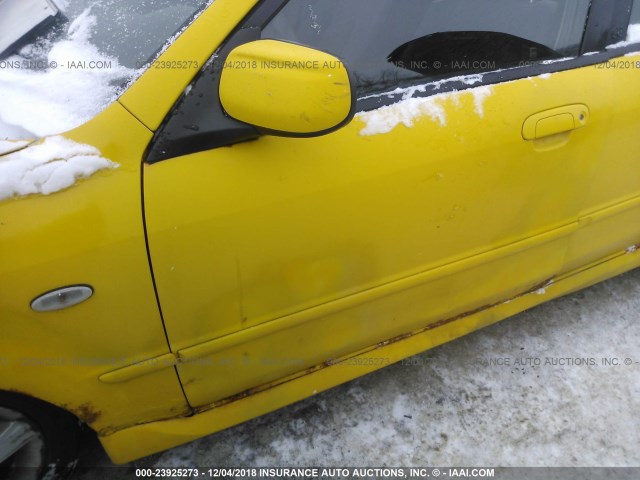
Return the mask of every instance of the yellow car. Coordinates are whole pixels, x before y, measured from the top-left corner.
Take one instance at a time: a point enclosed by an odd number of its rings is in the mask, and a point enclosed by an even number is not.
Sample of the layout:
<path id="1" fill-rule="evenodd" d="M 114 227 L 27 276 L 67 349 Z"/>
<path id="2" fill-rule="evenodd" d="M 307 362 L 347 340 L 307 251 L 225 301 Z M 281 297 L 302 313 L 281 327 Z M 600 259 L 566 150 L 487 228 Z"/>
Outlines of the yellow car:
<path id="1" fill-rule="evenodd" d="M 125 463 L 235 425 L 448 341 L 544 302 L 640 266 L 640 30 L 640 0 L 621 0 L 349 0 L 161 0 L 146 2 L 47 0 L 45 11 L 14 8 L 15 0 L 0 1 L 0 19 L 13 28 L 0 31 L 0 133 L 0 216 L 0 469 L 19 479 L 24 465 L 38 466 L 40 474 L 63 475 L 73 469 L 79 422 L 93 429 L 114 463 Z M 98 69 L 106 83 L 85 89 L 76 79 Z M 75 107 L 77 98 L 99 99 L 100 113 Z M 31 102 L 21 89 L 39 80 L 41 97 Z"/>

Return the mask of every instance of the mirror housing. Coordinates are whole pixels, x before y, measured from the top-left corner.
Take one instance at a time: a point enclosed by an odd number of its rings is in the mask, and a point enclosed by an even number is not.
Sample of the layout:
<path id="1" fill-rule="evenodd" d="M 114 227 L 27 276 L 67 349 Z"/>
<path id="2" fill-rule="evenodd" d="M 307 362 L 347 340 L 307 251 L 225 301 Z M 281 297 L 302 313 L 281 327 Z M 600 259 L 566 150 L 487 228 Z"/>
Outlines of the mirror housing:
<path id="1" fill-rule="evenodd" d="M 305 137 L 320 136 L 340 128 L 350 122 L 355 112 L 355 94 L 349 74 L 342 61 L 327 53 L 299 45 L 275 40 L 260 40 L 244 44 L 231 51 L 224 64 L 221 76 L 219 93 L 222 106 L 227 114 L 235 119 L 257 127 L 265 133 L 282 136 Z"/>

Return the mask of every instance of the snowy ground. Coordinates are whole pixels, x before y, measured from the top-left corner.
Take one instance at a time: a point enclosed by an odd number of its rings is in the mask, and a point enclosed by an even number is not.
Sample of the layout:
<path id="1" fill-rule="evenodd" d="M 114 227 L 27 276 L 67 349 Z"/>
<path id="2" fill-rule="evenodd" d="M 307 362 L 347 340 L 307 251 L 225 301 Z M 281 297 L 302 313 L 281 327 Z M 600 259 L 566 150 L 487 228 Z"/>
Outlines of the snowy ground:
<path id="1" fill-rule="evenodd" d="M 284 409 L 198 441 L 134 463 L 139 467 L 237 466 L 464 466 L 640 466 L 640 268 L 620 277 L 547 304 L 396 365 L 384 369 Z M 78 479 L 98 478 L 97 469 L 110 464 L 98 447 L 92 447 L 81 460 Z M 131 469 L 100 469 L 99 478 L 132 478 Z M 544 365 L 547 358 L 552 362 L 568 358 L 584 359 L 588 365 Z M 602 358 L 617 358 L 619 366 L 602 366 Z M 530 359 L 531 365 L 515 365 L 516 360 Z"/>

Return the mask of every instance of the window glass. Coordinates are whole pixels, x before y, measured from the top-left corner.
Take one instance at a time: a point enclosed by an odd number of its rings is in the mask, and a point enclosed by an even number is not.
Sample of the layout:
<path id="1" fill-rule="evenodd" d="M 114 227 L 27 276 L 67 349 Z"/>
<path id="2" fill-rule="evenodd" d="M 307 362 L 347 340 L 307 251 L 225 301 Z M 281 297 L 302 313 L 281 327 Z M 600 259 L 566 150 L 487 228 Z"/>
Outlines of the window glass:
<path id="1" fill-rule="evenodd" d="M 578 55 L 591 0 L 348 0 L 290 0 L 264 30 L 263 37 L 291 41 L 329 52 L 343 59 L 356 78 L 359 93 L 388 88 L 402 81 L 428 77 L 434 79 L 524 65 L 537 61 Z"/>
<path id="2" fill-rule="evenodd" d="M 634 1 L 631 14 L 630 24 L 640 24 L 640 0 L 634 0 Z"/>
<path id="3" fill-rule="evenodd" d="M 634 0 L 631 15 L 626 41 L 630 43 L 640 43 L 640 0 Z"/>
<path id="4" fill-rule="evenodd" d="M 0 100 L 0 139 L 29 139 L 58 134 L 75 128 L 92 118 L 114 101 L 126 85 L 141 74 L 158 52 L 176 38 L 177 33 L 199 12 L 209 4 L 211 0 L 55 0 L 55 10 L 50 2 L 17 0 L 10 2 L 0 0 Z M 29 10 L 35 5 L 41 8 L 48 3 L 50 12 L 58 11 L 56 15 L 41 23 L 45 16 L 39 11 Z M 11 25 L 20 26 L 12 30 Z"/>
<path id="5" fill-rule="evenodd" d="M 51 21 L 35 29 L 14 47 L 29 60 L 42 60 L 58 42 L 81 37 L 86 38 L 100 53 L 114 57 L 118 60 L 120 65 L 129 68 L 139 68 L 147 64 L 156 53 L 185 23 L 206 6 L 208 0 L 141 0 L 134 2 L 124 2 L 120 0 L 59 0 L 55 3 L 61 12 Z M 10 51 L 0 53 L 5 56 L 19 52 Z M 9 24 L 13 18 L 3 19 Z M 15 10 L 17 15 L 23 10 Z M 4 32 L 0 31 L 0 41 Z"/>
<path id="6" fill-rule="evenodd" d="M 83 0 L 67 0 L 67 15 L 74 16 L 89 7 L 97 19 L 92 38 L 94 44 L 102 51 L 117 58 L 121 65 L 131 68 L 139 68 L 149 61 L 166 42 L 197 12 L 204 8 L 208 0 L 138 0 L 134 2 L 124 2 L 120 0 L 100 0 L 99 2 Z"/>

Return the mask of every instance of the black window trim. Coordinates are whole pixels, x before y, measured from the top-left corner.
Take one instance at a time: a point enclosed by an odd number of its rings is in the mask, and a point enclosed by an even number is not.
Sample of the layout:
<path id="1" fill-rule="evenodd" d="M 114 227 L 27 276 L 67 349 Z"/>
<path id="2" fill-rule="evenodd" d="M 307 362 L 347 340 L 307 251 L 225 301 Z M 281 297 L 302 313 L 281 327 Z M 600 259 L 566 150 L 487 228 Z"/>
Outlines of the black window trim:
<path id="1" fill-rule="evenodd" d="M 633 0 L 592 0 L 585 30 L 581 51 L 581 55 L 591 52 L 603 50 L 606 46 L 617 43 L 625 39 L 631 15 Z"/>
<path id="2" fill-rule="evenodd" d="M 634 52 L 640 52 L 640 43 L 613 49 L 605 48 L 625 39 L 629 24 L 633 0 L 592 0 L 589 10 L 579 56 L 560 60 L 542 61 L 535 64 L 494 71 L 472 73 L 436 81 L 427 81 L 423 78 L 400 83 L 357 99 L 356 112 L 363 112 L 394 104 L 403 99 L 404 92 L 394 92 L 394 90 L 420 86 L 425 88 L 414 91 L 413 98 L 422 98 L 444 93 L 491 85 L 606 63 L 612 59 Z M 173 107 L 154 136 L 145 155 L 145 162 L 151 164 L 189 154 L 256 139 L 265 134 L 254 127 L 227 117 L 218 101 L 219 112 L 215 112 L 229 124 L 207 137 L 206 131 L 185 139 L 172 147 L 171 143 L 164 134 L 164 128 L 182 104 L 186 95 L 182 95 Z M 238 45 L 259 38 L 259 33 L 278 12 L 287 4 L 289 0 L 261 0 L 220 46 L 212 58 L 189 85 L 193 87 L 213 61 L 223 64 L 230 51 Z M 467 78 L 474 75 L 482 76 L 478 82 L 470 83 Z M 188 109 L 183 107 L 182 112 L 188 113 Z"/>

